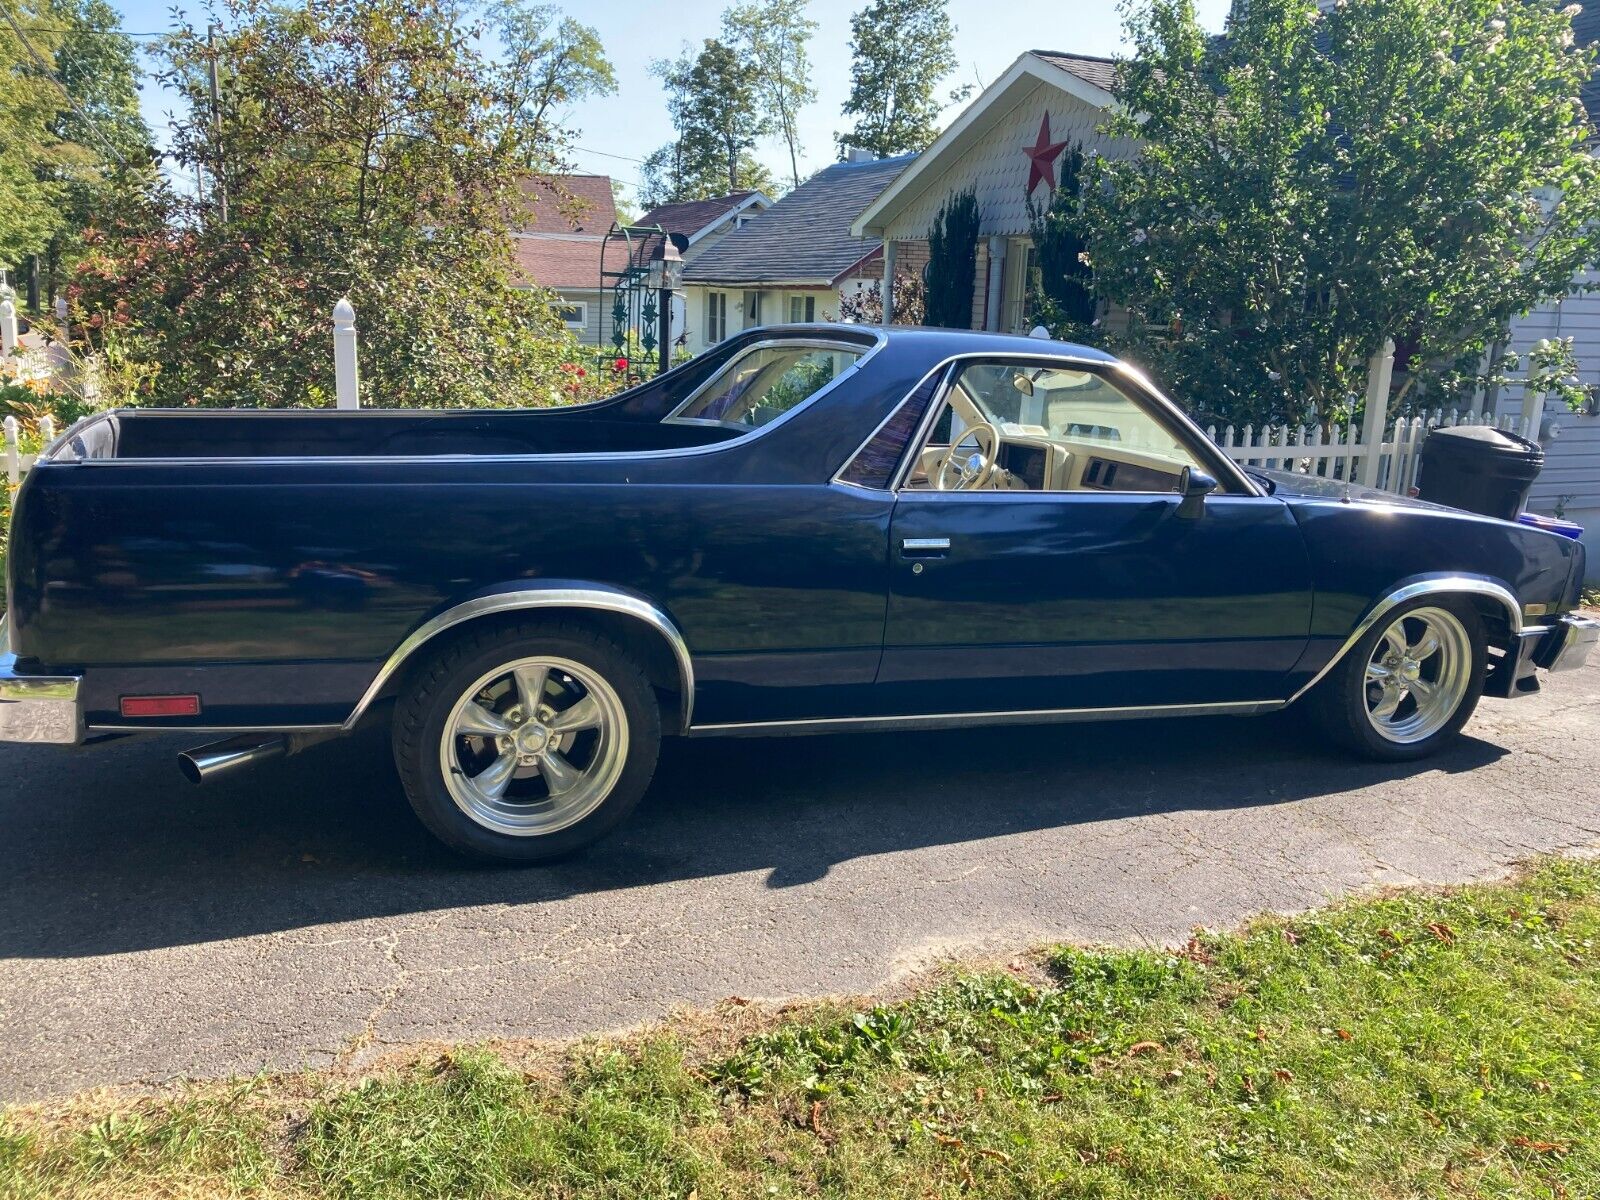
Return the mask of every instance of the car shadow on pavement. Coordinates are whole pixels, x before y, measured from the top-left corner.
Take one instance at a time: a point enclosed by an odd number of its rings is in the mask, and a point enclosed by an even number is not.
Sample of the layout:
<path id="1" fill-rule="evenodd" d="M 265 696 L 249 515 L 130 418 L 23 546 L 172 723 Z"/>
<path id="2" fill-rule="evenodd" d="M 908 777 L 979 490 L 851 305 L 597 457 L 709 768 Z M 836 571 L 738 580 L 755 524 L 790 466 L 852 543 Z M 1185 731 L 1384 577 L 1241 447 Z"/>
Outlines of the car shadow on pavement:
<path id="1" fill-rule="evenodd" d="M 405 806 L 383 736 L 371 734 L 324 745 L 196 790 L 180 780 L 172 756 L 189 742 L 164 737 L 118 741 L 72 755 L 45 748 L 7 750 L 0 814 L 0 873 L 6 897 L 0 912 L 0 957 L 66 958 L 200 943 L 350 920 L 485 905 L 539 904 L 585 894 L 756 871 L 775 889 L 816 881 L 848 859 L 1167 812 L 1271 806 L 1391 783 L 1423 772 L 1469 772 L 1504 755 L 1502 748 L 1469 737 L 1424 764 L 1359 762 L 1330 752 L 1290 713 L 1267 717 L 769 739 L 673 740 L 666 744 L 652 790 L 621 831 L 574 859 L 528 870 L 464 865 L 430 840 Z"/>

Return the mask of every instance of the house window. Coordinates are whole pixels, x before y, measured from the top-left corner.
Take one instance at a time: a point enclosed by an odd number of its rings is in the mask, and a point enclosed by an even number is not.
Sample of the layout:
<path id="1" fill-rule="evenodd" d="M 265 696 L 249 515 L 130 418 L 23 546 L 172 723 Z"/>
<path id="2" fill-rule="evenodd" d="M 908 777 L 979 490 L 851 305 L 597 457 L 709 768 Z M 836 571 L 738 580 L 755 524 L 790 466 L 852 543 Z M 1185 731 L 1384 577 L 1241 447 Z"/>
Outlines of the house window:
<path id="1" fill-rule="evenodd" d="M 788 322 L 793 323 L 807 323 L 815 320 L 815 297 L 808 295 L 797 295 L 789 297 L 788 303 Z"/>
<path id="2" fill-rule="evenodd" d="M 728 335 L 726 306 L 727 296 L 725 292 L 708 292 L 706 312 L 706 341 L 708 345 L 718 343 Z"/>
<path id="3" fill-rule="evenodd" d="M 757 291 L 746 291 L 743 295 L 744 328 L 758 327 L 762 322 L 761 315 L 763 293 Z"/>
<path id="4" fill-rule="evenodd" d="M 568 327 L 574 329 L 583 329 L 587 327 L 587 302 L 568 302 L 564 301 L 552 304 L 551 308 Z"/>

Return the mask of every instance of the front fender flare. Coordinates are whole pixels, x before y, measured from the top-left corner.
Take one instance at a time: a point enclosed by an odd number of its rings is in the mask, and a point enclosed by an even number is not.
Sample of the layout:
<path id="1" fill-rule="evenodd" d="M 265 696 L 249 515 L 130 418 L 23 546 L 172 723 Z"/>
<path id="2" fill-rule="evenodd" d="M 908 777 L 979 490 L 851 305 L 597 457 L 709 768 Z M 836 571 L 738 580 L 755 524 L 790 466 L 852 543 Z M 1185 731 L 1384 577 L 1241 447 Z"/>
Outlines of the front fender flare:
<path id="1" fill-rule="evenodd" d="M 1291 703 L 1298 700 L 1319 683 L 1338 665 L 1349 651 L 1387 614 L 1399 606 L 1417 598 L 1430 595 L 1469 595 L 1489 597 L 1499 602 L 1505 609 L 1513 639 L 1521 634 L 1523 623 L 1521 606 L 1512 590 L 1503 582 L 1487 576 L 1464 574 L 1437 574 L 1413 577 L 1398 583 L 1372 605 L 1326 664 L 1289 699 Z"/>

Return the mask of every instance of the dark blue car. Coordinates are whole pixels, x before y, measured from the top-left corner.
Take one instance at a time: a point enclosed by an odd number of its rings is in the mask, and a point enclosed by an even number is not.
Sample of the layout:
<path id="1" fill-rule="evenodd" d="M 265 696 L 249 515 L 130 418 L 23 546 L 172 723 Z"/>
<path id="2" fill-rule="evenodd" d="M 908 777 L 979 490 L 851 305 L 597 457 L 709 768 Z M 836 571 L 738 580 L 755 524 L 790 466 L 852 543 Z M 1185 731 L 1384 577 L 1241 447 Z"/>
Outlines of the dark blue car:
<path id="1" fill-rule="evenodd" d="M 1421 758 L 1455 736 L 1484 692 L 1509 699 L 1538 689 L 1538 669 L 1580 665 L 1598 626 L 1574 613 L 1585 568 L 1582 545 L 1550 533 L 1310 477 L 1242 472 L 1137 372 L 1094 349 L 986 334 L 819 325 L 752 330 L 637 389 L 597 405 L 530 411 L 125 411 L 96 416 L 67 432 L 29 475 L 17 501 L 10 563 L 8 644 L 0 661 L 0 739 L 65 743 L 136 731 L 187 729 L 234 735 L 184 758 L 195 779 L 384 720 L 412 806 L 435 835 L 468 855 L 533 862 L 571 851 L 616 825 L 648 787 L 662 735 L 758 735 L 1272 711 L 1302 700 L 1336 741 L 1378 759 Z"/>

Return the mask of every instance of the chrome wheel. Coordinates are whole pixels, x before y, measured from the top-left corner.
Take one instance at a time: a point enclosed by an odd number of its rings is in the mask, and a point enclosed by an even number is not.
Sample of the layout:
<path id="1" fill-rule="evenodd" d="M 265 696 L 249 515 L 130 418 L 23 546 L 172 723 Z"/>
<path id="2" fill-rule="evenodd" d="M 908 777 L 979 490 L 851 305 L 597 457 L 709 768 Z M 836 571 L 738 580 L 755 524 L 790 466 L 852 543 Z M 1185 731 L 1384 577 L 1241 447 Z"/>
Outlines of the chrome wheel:
<path id="1" fill-rule="evenodd" d="M 592 669 L 565 658 L 539 657 L 509 662 L 483 675 L 460 696 L 445 722 L 440 755 L 447 787 L 456 805 L 477 824 L 511 836 L 538 837 L 566 829 L 593 813 L 614 788 L 628 758 L 628 722 L 616 689 Z"/>
<path id="2" fill-rule="evenodd" d="M 1402 744 L 1421 742 L 1447 726 L 1468 693 L 1472 679 L 1474 656 L 1470 637 L 1460 619 L 1446 609 L 1430 607 L 1410 610 L 1387 627 L 1369 657 L 1364 676 L 1365 709 L 1372 728 L 1387 740 Z"/>

